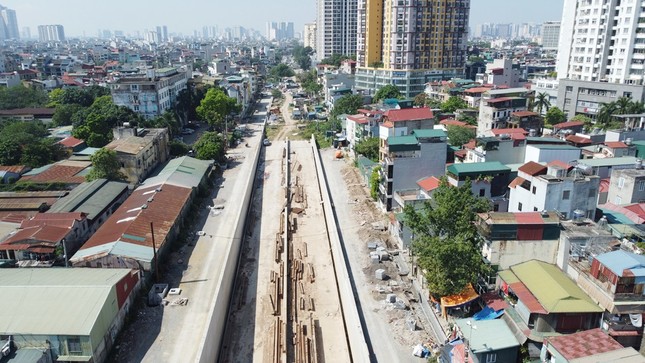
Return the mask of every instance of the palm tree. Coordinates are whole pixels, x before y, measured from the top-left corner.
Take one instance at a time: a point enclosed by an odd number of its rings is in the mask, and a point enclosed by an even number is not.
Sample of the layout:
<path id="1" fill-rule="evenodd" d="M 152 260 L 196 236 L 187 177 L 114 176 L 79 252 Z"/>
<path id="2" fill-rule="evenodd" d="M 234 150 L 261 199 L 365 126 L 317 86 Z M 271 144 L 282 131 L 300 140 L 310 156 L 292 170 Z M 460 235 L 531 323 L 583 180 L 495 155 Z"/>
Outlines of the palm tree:
<path id="1" fill-rule="evenodd" d="M 644 103 L 640 101 L 635 101 L 637 102 L 632 102 L 632 103 L 629 110 L 629 114 L 640 114 L 645 113 L 645 103 Z"/>
<path id="2" fill-rule="evenodd" d="M 609 124 L 612 120 L 612 116 L 616 113 L 618 108 L 616 102 L 610 102 L 608 103 L 602 103 L 599 110 L 597 114 L 597 121 L 601 124 L 605 125 Z"/>
<path id="3" fill-rule="evenodd" d="M 545 92 L 542 92 L 537 94 L 533 102 L 536 109 L 539 114 L 543 114 L 543 110 L 548 111 L 551 106 L 549 99 L 549 95 Z"/>
<path id="4" fill-rule="evenodd" d="M 617 100 L 615 102 L 616 109 L 614 113 L 620 115 L 629 114 L 631 109 L 634 102 L 629 98 L 625 96 L 621 97 Z"/>

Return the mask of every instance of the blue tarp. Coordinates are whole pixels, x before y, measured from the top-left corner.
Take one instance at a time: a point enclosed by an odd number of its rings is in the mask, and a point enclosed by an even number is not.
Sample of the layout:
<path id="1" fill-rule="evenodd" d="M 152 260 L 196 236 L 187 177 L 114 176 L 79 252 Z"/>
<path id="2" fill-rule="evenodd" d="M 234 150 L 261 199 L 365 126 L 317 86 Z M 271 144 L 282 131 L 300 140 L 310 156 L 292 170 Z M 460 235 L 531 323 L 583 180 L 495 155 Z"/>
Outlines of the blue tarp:
<path id="1" fill-rule="evenodd" d="M 496 311 L 491 308 L 487 306 L 484 309 L 474 315 L 473 318 L 475 320 L 493 320 L 499 317 L 504 314 L 504 310 L 502 309 Z"/>

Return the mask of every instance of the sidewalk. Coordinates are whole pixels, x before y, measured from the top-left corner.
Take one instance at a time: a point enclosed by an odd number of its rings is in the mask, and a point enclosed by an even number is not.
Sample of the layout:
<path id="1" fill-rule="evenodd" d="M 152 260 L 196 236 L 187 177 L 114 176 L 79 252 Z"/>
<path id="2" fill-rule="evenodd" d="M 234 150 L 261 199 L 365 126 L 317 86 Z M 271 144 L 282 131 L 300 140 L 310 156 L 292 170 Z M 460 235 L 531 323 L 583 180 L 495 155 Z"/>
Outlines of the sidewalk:
<path id="1" fill-rule="evenodd" d="M 436 339 L 437 344 L 441 345 L 445 343 L 447 337 L 446 333 L 449 329 L 448 323 L 444 319 L 437 317 L 433 307 L 430 304 L 425 294 L 421 293 L 422 289 L 421 288 L 416 280 L 412 280 L 413 289 L 416 294 L 419 298 L 419 305 L 432 329 L 434 335 Z"/>

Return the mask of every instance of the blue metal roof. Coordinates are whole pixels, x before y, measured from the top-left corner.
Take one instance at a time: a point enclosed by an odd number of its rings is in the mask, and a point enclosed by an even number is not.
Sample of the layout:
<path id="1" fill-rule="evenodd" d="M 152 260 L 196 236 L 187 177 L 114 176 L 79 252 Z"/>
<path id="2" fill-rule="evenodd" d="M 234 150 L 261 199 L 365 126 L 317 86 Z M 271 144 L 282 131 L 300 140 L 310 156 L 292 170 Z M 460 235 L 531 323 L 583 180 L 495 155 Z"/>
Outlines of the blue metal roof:
<path id="1" fill-rule="evenodd" d="M 620 277 L 623 277 L 623 270 L 631 270 L 634 276 L 641 277 L 645 276 L 645 256 L 635 254 L 620 250 L 598 255 L 596 258 L 600 263 L 611 270 L 615 274 Z"/>

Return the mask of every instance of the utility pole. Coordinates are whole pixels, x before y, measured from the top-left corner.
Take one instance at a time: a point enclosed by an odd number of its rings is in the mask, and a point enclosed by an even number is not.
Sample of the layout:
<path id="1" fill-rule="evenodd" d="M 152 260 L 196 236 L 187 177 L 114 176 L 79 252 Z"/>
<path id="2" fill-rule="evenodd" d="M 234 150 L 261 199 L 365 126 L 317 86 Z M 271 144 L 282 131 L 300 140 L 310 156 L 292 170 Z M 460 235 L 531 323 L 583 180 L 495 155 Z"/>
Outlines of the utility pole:
<path id="1" fill-rule="evenodd" d="M 66 240 L 64 237 L 61 241 L 63 246 L 63 250 L 65 258 L 65 267 L 69 267 L 69 259 L 66 246 Z"/>

